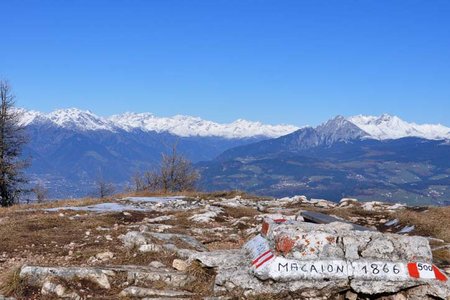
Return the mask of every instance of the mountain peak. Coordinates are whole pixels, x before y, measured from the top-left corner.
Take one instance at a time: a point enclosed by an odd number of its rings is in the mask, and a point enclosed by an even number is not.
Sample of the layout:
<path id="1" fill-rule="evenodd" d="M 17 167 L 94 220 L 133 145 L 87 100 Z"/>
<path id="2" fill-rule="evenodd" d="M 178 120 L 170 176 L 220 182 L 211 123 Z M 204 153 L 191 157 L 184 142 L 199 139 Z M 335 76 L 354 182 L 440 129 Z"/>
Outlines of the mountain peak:
<path id="1" fill-rule="evenodd" d="M 316 131 L 320 137 L 323 142 L 328 145 L 337 142 L 347 142 L 351 140 L 363 138 L 369 136 L 369 134 L 342 116 L 339 115 L 316 127 Z"/>
<path id="2" fill-rule="evenodd" d="M 324 123 L 320 124 L 322 125 L 327 126 L 341 126 L 349 122 L 345 117 L 341 115 L 340 115 L 335 116 L 335 117 L 328 120 Z"/>

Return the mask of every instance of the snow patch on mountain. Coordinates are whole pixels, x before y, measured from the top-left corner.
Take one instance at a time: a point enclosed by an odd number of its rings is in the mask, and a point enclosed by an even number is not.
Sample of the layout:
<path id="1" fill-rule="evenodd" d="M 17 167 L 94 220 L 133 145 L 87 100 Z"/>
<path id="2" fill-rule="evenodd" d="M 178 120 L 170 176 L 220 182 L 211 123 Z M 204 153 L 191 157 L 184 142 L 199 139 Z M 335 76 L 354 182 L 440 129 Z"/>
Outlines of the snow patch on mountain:
<path id="1" fill-rule="evenodd" d="M 387 139 L 396 139 L 406 137 L 418 137 L 433 140 L 450 139 L 450 128 L 439 124 L 422 124 L 410 123 L 403 120 L 396 116 L 386 114 L 379 116 L 374 116 L 360 115 L 349 117 L 348 120 L 369 134 L 371 137 L 382 140 Z"/>
<path id="2" fill-rule="evenodd" d="M 20 116 L 19 125 L 24 126 L 26 126 L 32 123 L 42 122 L 47 120 L 46 116 L 42 113 L 37 111 L 30 110 L 26 110 L 22 108 L 15 108 L 15 110 Z"/>

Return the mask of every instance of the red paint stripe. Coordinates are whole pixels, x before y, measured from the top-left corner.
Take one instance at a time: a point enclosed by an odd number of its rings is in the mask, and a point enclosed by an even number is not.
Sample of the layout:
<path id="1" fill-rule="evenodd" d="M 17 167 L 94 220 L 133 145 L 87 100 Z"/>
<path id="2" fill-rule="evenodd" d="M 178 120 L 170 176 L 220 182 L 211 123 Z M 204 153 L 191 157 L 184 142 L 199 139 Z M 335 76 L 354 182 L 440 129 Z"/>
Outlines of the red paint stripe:
<path id="1" fill-rule="evenodd" d="M 256 268 L 258 268 L 268 261 L 269 260 L 275 256 L 272 254 L 269 256 L 260 263 L 257 265 L 256 264 Z"/>
<path id="2" fill-rule="evenodd" d="M 262 227 L 261 232 L 263 236 L 266 236 L 269 230 L 270 225 L 266 222 L 264 221 L 262 225 Z"/>
<path id="3" fill-rule="evenodd" d="M 447 277 L 435 266 L 433 264 L 433 269 L 436 279 L 440 280 L 441 281 L 445 281 L 443 282 L 447 281 Z"/>
<path id="4" fill-rule="evenodd" d="M 268 250 L 262 254 L 254 260 L 252 261 L 252 265 L 257 264 L 260 259 L 271 252 L 272 251 Z"/>
<path id="5" fill-rule="evenodd" d="M 274 219 L 273 221 L 276 223 L 281 223 L 286 222 L 286 219 L 282 218 L 280 219 Z"/>
<path id="6" fill-rule="evenodd" d="M 408 266 L 409 275 L 414 278 L 420 278 L 420 276 L 416 263 L 408 263 L 407 268 Z"/>

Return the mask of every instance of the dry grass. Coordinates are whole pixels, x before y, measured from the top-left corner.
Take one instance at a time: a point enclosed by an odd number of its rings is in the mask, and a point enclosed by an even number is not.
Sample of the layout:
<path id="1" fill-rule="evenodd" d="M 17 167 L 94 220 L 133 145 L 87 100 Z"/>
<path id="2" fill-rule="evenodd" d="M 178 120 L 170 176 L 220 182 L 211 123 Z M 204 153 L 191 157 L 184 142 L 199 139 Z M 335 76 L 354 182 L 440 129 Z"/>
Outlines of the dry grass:
<path id="1" fill-rule="evenodd" d="M 50 253 L 54 250 L 61 251 L 54 246 L 68 244 L 72 242 L 81 241 L 84 236 L 86 231 L 94 229 L 99 226 L 106 227 L 120 221 L 120 216 L 116 215 L 103 215 L 92 218 L 90 217 L 70 218 L 66 215 L 62 217 L 56 213 L 36 212 L 25 214 L 19 213 L 11 217 L 0 226 L 0 252 L 17 252 L 34 245 L 33 248 L 37 250 L 44 248 L 46 254 Z"/>
<path id="2" fill-rule="evenodd" d="M 29 286 L 26 279 L 20 277 L 21 266 L 16 266 L 12 268 L 1 274 L 0 279 L 0 294 L 10 297 L 14 297 L 20 299 L 30 299 L 35 297 L 39 294 L 39 290 L 33 287 Z"/>
<path id="3" fill-rule="evenodd" d="M 246 299 L 251 300 L 279 300 L 286 299 L 287 295 L 281 294 L 282 295 L 266 294 L 261 294 L 257 295 L 251 295 L 247 297 L 246 298 Z"/>
<path id="4" fill-rule="evenodd" d="M 183 211 L 177 212 L 172 215 L 174 217 L 171 219 L 163 222 L 161 223 L 174 226 L 173 228 L 169 230 L 171 233 L 175 233 L 186 234 L 192 227 L 196 226 L 196 223 L 189 219 L 192 215 L 193 215 L 198 212 L 197 211 L 193 211 L 187 210 L 189 211 Z M 199 223 L 197 227 L 201 227 L 203 225 Z"/>
<path id="5" fill-rule="evenodd" d="M 214 269 L 205 267 L 198 261 L 194 260 L 188 267 L 186 271 L 189 275 L 191 279 L 185 288 L 187 290 L 196 294 L 201 295 L 205 295 L 209 294 L 212 290 L 214 282 L 215 274 Z"/>
<path id="6" fill-rule="evenodd" d="M 88 259 L 100 252 L 111 251 L 117 256 L 108 263 L 115 264 L 124 261 L 120 256 L 126 256 L 122 243 L 118 236 L 125 233 L 127 225 L 139 223 L 146 217 L 152 218 L 156 214 L 152 212 L 131 212 L 126 214 L 120 213 L 112 213 L 102 214 L 64 211 L 64 216 L 60 216 L 59 212 L 27 211 L 22 210 L 9 213 L 1 222 L 0 231 L 0 254 L 5 253 L 7 257 L 13 257 L 29 264 L 60 266 L 73 265 L 88 265 Z M 0 272 L 8 266 L 0 265 Z M 108 231 L 97 230 L 97 228 L 106 228 Z M 74 253 L 69 255 L 70 250 Z M 74 217 L 77 213 L 80 216 Z M 110 238 L 106 239 L 107 234 Z"/>
<path id="7" fill-rule="evenodd" d="M 445 207 L 430 207 L 424 211 L 419 211 L 411 209 L 400 210 L 393 214 L 393 217 L 399 219 L 402 224 L 415 225 L 415 233 L 420 235 L 433 237 L 444 240 L 448 243 L 450 242 L 450 206 Z"/>
<path id="8" fill-rule="evenodd" d="M 145 266 L 149 265 L 153 261 L 158 261 L 162 263 L 167 266 L 171 266 L 174 259 L 179 258 L 175 253 L 167 251 L 156 251 L 142 252 L 137 249 L 125 249 L 122 247 L 115 252 L 117 256 L 115 260 L 114 259 L 114 264 L 119 265 L 140 265 Z"/>
<path id="9" fill-rule="evenodd" d="M 442 249 L 433 251 L 433 259 L 436 264 L 443 266 L 443 265 L 448 266 L 450 265 L 450 251 L 447 247 L 447 249 Z"/>
<path id="10" fill-rule="evenodd" d="M 197 192 L 196 195 L 197 196 L 202 199 L 218 199 L 222 198 L 229 199 L 239 196 L 248 200 L 264 200 L 273 199 L 269 197 L 267 197 L 254 195 L 243 191 L 238 190 L 234 190 L 232 191 L 226 191 L 204 192 Z"/>
<path id="11" fill-rule="evenodd" d="M 154 191 L 141 191 L 137 192 L 125 193 L 114 195 L 117 197 L 134 197 L 132 196 L 141 197 L 160 197 L 181 196 L 185 196 L 189 198 L 196 198 L 204 200 L 217 199 L 223 198 L 230 199 L 239 196 L 246 199 L 251 200 L 265 200 L 273 198 L 254 195 L 246 192 L 237 190 L 231 191 L 222 191 L 208 192 L 194 191 L 174 192 L 170 192 L 166 193 Z"/>
<path id="12" fill-rule="evenodd" d="M 225 214 L 235 219 L 238 219 L 244 217 L 248 217 L 252 218 L 260 214 L 262 214 L 252 207 L 225 207 L 224 210 Z"/>

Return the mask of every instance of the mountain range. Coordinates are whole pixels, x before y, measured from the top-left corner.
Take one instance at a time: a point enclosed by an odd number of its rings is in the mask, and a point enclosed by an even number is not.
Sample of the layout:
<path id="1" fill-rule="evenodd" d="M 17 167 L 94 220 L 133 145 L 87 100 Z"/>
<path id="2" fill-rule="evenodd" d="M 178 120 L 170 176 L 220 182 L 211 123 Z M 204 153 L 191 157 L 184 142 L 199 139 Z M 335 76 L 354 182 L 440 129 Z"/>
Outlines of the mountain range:
<path id="1" fill-rule="evenodd" d="M 441 125 L 428 125 L 412 130 L 415 124 L 409 124 L 397 118 L 384 115 L 378 118 L 360 117 L 345 118 L 338 116 L 316 127 L 306 127 L 284 136 L 240 146 L 227 150 L 215 159 L 198 165 L 202 173 L 202 185 L 212 190 L 221 189 L 239 189 L 259 194 L 276 196 L 287 195 L 304 194 L 312 197 L 338 200 L 344 197 L 354 197 L 365 200 L 379 200 L 412 204 L 450 204 L 450 144 L 448 138 L 448 131 L 442 130 L 442 136 L 437 135 L 435 128 L 441 128 Z M 364 130 L 352 121 L 356 119 L 371 120 L 370 124 L 364 123 L 371 133 Z M 385 123 L 407 125 L 399 127 L 386 127 Z M 423 128 L 433 128 L 432 132 L 419 130 Z M 403 136 L 399 138 L 390 138 L 388 132 L 395 136 Z"/>
<path id="2" fill-rule="evenodd" d="M 33 158 L 31 166 L 27 171 L 33 185 L 39 182 L 45 185 L 49 190 L 49 197 L 60 198 L 85 196 L 94 191 L 96 181 L 100 179 L 114 183 L 119 190 L 125 188 L 134 174 L 157 168 L 162 153 L 167 152 L 175 143 L 178 150 L 194 162 L 212 159 L 227 149 L 237 146 L 290 133 L 299 128 L 288 125 L 267 125 L 256 122 L 241 120 L 228 124 L 221 124 L 188 116 L 177 116 L 170 118 L 160 118 L 148 113 L 139 114 L 129 113 L 104 118 L 87 111 L 72 108 L 46 113 L 19 109 L 21 117 L 20 123 L 26 127 L 30 141 L 24 149 L 24 156 Z"/>
<path id="3" fill-rule="evenodd" d="M 108 117 L 100 117 L 89 111 L 85 111 L 74 108 L 57 110 L 47 114 L 41 112 L 19 109 L 22 114 L 21 124 L 26 126 L 31 125 L 44 125 L 85 132 L 92 131 L 105 131 L 116 132 L 125 131 L 129 132 L 138 130 L 144 132 L 166 133 L 181 137 L 218 137 L 232 139 L 241 139 L 259 137 L 276 137 L 290 133 L 300 128 L 290 125 L 269 125 L 240 119 L 228 124 L 222 124 L 191 116 L 177 115 L 173 117 L 157 117 L 150 113 L 126 113 L 119 115 L 115 115 Z"/>
<path id="4" fill-rule="evenodd" d="M 342 196 L 358 196 L 364 198 L 378 197 L 382 200 L 403 200 L 418 202 L 424 201 L 440 203 L 447 197 L 448 160 L 445 156 L 449 148 L 450 128 L 441 125 L 408 123 L 395 116 L 385 114 L 378 117 L 359 115 L 346 118 L 338 116 L 318 126 L 270 125 L 243 120 L 222 124 L 190 116 L 158 117 L 149 113 L 128 113 L 106 117 L 100 117 L 91 112 L 72 108 L 45 113 L 21 109 L 21 122 L 27 129 L 31 141 L 25 148 L 25 156 L 32 156 L 32 167 L 27 171 L 33 183 L 40 181 L 46 185 L 52 197 L 79 197 L 93 192 L 96 179 L 100 178 L 115 183 L 119 189 L 125 188 L 133 174 L 154 168 L 158 165 L 161 154 L 176 143 L 179 150 L 196 164 L 201 171 L 201 188 L 209 190 L 237 188 L 265 195 L 287 195 L 297 193 L 336 199 Z M 441 179 L 426 183 L 428 191 L 417 183 L 434 176 Z M 393 172 L 401 172 L 404 176 L 385 176 Z M 402 189 L 396 181 L 402 181 Z M 402 190 L 394 194 L 393 189 Z"/>

